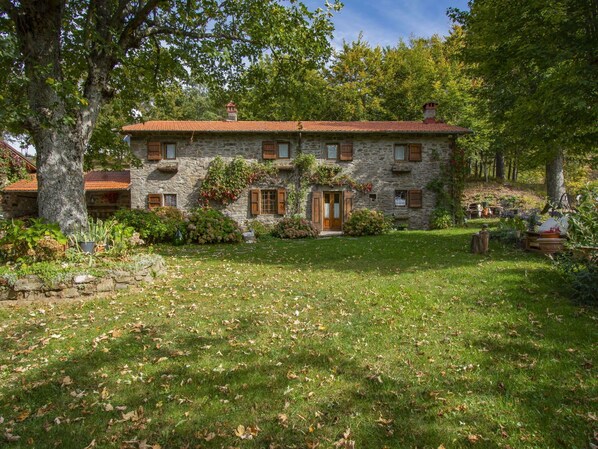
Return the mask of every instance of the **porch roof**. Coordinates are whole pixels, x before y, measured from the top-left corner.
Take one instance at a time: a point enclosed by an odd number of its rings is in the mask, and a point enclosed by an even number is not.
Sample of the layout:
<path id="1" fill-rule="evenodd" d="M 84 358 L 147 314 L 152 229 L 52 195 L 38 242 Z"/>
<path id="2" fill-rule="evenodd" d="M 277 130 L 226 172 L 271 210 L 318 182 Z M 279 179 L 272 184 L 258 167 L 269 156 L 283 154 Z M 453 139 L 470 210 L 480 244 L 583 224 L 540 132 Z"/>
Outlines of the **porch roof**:
<path id="1" fill-rule="evenodd" d="M 129 190 L 131 183 L 129 170 L 123 171 L 91 171 L 85 174 L 84 179 L 84 191 L 112 191 Z M 25 178 L 7 186 L 2 190 L 5 192 L 37 192 L 38 188 L 37 179 L 37 175 L 33 174 Z"/>

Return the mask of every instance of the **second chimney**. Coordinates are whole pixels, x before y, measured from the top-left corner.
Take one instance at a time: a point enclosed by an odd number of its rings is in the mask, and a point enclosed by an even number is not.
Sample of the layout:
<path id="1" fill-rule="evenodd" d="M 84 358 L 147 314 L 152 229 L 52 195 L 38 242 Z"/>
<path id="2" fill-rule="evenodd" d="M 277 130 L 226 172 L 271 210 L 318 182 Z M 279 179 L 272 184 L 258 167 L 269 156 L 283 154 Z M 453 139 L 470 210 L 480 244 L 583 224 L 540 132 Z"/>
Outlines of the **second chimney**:
<path id="1" fill-rule="evenodd" d="M 227 104 L 226 109 L 227 107 L 227 121 L 237 121 L 237 109 L 235 103 L 231 101 Z"/>
<path id="2" fill-rule="evenodd" d="M 430 123 L 437 123 L 436 115 L 436 111 L 438 104 L 435 102 L 429 102 L 423 105 L 423 112 L 424 118 L 423 122 L 427 124 Z"/>

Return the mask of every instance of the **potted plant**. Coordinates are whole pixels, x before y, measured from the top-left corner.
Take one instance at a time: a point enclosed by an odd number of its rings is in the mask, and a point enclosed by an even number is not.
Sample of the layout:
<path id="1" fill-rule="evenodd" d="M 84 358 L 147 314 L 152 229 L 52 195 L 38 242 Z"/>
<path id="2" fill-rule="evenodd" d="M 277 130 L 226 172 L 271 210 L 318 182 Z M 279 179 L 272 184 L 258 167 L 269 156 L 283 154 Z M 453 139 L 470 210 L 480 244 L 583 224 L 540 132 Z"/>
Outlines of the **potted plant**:
<path id="1" fill-rule="evenodd" d="M 541 232 L 541 238 L 559 238 L 561 233 L 561 230 L 559 226 L 554 226 L 546 230 Z"/>
<path id="2" fill-rule="evenodd" d="M 72 245 L 78 247 L 80 251 L 86 254 L 93 254 L 95 247 L 95 241 L 90 232 L 89 228 L 87 229 L 80 228 L 71 234 L 69 238 L 70 238 Z"/>

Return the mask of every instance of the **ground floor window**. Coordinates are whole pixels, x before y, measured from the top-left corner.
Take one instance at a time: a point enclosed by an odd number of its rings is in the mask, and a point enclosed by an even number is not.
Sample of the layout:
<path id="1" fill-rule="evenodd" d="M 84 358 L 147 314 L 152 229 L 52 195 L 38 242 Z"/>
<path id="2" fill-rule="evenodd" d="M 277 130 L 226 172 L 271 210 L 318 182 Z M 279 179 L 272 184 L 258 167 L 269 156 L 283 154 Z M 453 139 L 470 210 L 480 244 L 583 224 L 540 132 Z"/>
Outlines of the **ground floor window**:
<path id="1" fill-rule="evenodd" d="M 277 190 L 261 190 L 261 214 L 277 214 Z"/>
<path id="2" fill-rule="evenodd" d="M 177 207 L 177 195 L 175 194 L 164 194 L 163 197 L 163 205 L 167 207 Z"/>
<path id="3" fill-rule="evenodd" d="M 394 205 L 397 207 L 406 207 L 407 205 L 407 191 L 405 190 L 395 190 L 395 194 Z"/>
<path id="4" fill-rule="evenodd" d="M 153 209 L 157 207 L 167 206 L 168 207 L 177 207 L 177 194 L 148 194 L 148 208 Z"/>

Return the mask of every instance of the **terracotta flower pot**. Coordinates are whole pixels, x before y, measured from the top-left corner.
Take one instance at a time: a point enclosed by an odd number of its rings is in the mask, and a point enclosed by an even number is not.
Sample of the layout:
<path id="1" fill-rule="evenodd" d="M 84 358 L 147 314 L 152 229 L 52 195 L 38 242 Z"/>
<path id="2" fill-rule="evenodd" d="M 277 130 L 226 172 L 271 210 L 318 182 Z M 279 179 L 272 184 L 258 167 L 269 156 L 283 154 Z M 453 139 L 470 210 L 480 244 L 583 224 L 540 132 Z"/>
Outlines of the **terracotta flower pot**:
<path id="1" fill-rule="evenodd" d="M 540 235 L 541 238 L 558 238 L 560 237 L 560 233 L 556 232 L 542 232 Z"/>

